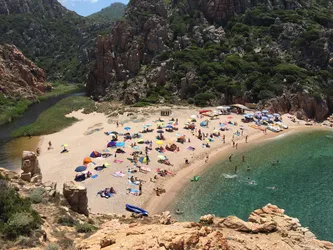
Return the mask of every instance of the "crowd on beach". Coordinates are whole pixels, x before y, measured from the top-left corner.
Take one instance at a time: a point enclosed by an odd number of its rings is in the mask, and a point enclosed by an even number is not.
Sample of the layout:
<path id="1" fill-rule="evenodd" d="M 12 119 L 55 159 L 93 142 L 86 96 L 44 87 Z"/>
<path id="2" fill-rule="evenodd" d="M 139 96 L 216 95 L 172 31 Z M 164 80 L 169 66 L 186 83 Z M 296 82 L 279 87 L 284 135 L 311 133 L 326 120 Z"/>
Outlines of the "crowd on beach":
<path id="1" fill-rule="evenodd" d="M 125 193 L 134 197 L 141 197 L 145 192 L 159 196 L 167 192 L 161 180 L 174 175 L 181 168 L 188 166 L 197 161 L 199 155 L 205 154 L 201 159 L 208 164 L 210 150 L 224 145 L 237 151 L 242 143 L 247 144 L 252 131 L 257 131 L 257 127 L 266 134 L 267 130 L 265 125 L 259 124 L 255 118 L 249 123 L 248 118 L 254 117 L 260 113 L 245 112 L 239 108 L 232 110 L 201 110 L 196 113 L 189 115 L 185 118 L 180 115 L 162 116 L 155 119 L 149 119 L 137 124 L 115 120 L 111 130 L 102 132 L 108 140 L 107 145 L 101 145 L 102 150 L 96 151 L 93 147 L 90 155 L 83 155 L 82 165 L 75 168 L 74 181 L 84 183 L 88 180 L 95 179 L 107 172 L 112 171 L 112 178 L 117 178 L 117 184 L 121 179 L 124 184 L 120 186 L 115 184 L 105 183 L 106 187 L 95 190 L 97 196 L 108 199 Z M 68 144 L 62 144 L 61 155 L 71 155 L 71 149 Z M 189 176 L 188 181 L 198 181 L 197 176 Z M 48 150 L 54 149 L 50 140 Z M 263 111 L 261 117 L 267 117 L 267 113 Z M 232 155 L 228 158 L 231 162 Z M 255 127 L 249 126 L 253 124 Z"/>

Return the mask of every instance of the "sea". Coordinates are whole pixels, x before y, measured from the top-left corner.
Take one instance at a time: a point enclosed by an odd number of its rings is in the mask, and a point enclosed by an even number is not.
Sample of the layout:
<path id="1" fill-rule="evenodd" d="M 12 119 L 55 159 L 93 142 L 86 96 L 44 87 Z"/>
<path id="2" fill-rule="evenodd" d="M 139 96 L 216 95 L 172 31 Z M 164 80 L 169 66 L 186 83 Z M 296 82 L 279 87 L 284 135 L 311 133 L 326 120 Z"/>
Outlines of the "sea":
<path id="1" fill-rule="evenodd" d="M 198 220 L 201 215 L 212 214 L 223 217 L 234 215 L 246 221 L 252 211 L 269 203 L 274 204 L 281 208 L 285 209 L 287 215 L 298 218 L 303 227 L 307 227 L 321 240 L 333 241 L 333 131 L 327 130 L 311 130 L 304 132 L 283 134 L 245 151 L 235 151 L 230 163 L 227 157 L 220 159 L 205 171 L 197 182 L 189 182 L 169 208 L 172 212 L 179 208 L 184 214 L 176 216 L 179 221 Z M 243 154 L 245 161 L 241 162 Z M 234 172 L 237 165 L 237 173 Z"/>

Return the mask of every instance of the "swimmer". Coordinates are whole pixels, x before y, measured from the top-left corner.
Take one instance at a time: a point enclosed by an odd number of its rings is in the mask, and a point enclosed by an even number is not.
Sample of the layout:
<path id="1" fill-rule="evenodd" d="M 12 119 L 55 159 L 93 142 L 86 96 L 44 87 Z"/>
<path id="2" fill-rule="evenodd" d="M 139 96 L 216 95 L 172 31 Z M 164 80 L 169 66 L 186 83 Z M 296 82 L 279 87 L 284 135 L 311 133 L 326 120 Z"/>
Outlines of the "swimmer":
<path id="1" fill-rule="evenodd" d="M 248 173 L 249 171 L 250 173 L 250 169 L 251 170 L 249 166 L 247 168 Z"/>
<path id="2" fill-rule="evenodd" d="M 182 212 L 179 208 L 176 210 L 176 214 L 183 214 L 183 210 Z"/>
<path id="3" fill-rule="evenodd" d="M 234 170 L 235 174 L 237 174 L 237 168 L 239 167 L 235 166 L 235 172 Z"/>
<path id="4" fill-rule="evenodd" d="M 275 161 L 272 161 L 272 166 L 274 166 L 276 164 Z"/>

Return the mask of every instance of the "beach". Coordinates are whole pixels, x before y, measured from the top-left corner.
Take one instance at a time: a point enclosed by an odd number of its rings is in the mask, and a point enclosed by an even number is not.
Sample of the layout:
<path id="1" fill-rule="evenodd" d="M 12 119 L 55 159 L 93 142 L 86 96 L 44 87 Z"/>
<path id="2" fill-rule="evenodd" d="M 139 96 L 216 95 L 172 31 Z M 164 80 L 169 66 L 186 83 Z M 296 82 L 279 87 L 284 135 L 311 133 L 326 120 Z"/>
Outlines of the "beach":
<path id="1" fill-rule="evenodd" d="M 41 137 L 40 145 L 41 153 L 39 157 L 44 182 L 49 181 L 57 182 L 57 187 L 60 192 L 64 182 L 73 181 L 76 174 L 75 168 L 82 165 L 84 157 L 89 157 L 92 151 L 103 152 L 112 138 L 103 132 L 117 131 L 119 133 L 137 133 L 143 130 L 144 125 L 151 124 L 155 132 L 142 134 L 142 140 L 152 141 L 152 148 L 149 152 L 150 164 L 138 163 L 138 165 L 150 168 L 152 170 L 146 174 L 139 172 L 132 174 L 127 172 L 127 168 L 136 168 L 127 158 L 131 158 L 132 151 L 145 151 L 145 144 L 137 144 L 140 148 L 133 149 L 129 145 L 139 140 L 137 139 L 127 140 L 123 149 L 127 153 L 114 155 L 116 149 L 111 149 L 112 156 L 105 158 L 100 157 L 92 159 L 95 164 L 89 164 L 87 170 L 91 171 L 96 178 L 88 178 L 79 184 L 87 188 L 89 210 L 93 213 L 125 213 L 125 203 L 145 208 L 151 213 L 161 212 L 177 195 L 178 191 L 188 183 L 191 177 L 198 175 L 205 170 L 218 158 L 224 157 L 228 161 L 228 156 L 234 152 L 240 151 L 273 137 L 289 131 L 296 131 L 300 129 L 310 129 L 304 126 L 305 122 L 291 122 L 287 115 L 283 115 L 283 123 L 290 127 L 279 134 L 267 130 L 267 134 L 260 130 L 249 127 L 247 123 L 242 122 L 243 115 L 234 114 L 217 116 L 213 121 L 205 116 L 196 119 L 196 128 L 201 129 L 202 133 L 210 133 L 221 128 L 220 123 L 224 123 L 228 131 L 220 131 L 220 137 L 213 137 L 214 141 L 209 143 L 210 148 L 203 148 L 201 144 L 208 142 L 202 141 L 192 135 L 192 131 L 183 129 L 185 123 L 189 122 L 190 117 L 199 114 L 199 108 L 179 107 L 155 107 L 147 109 L 139 109 L 135 112 L 127 112 L 117 117 L 109 117 L 100 113 L 83 114 L 80 110 L 67 115 L 80 119 L 77 123 L 59 132 Z M 166 151 L 162 154 L 168 158 L 172 166 L 162 164 L 157 161 L 160 154 L 154 149 L 160 146 L 156 144 L 157 128 L 156 121 L 163 118 L 165 126 L 171 119 L 178 120 L 178 131 L 170 132 L 164 131 L 163 135 L 166 139 L 161 146 L 175 143 L 179 148 L 179 152 Z M 138 185 L 132 184 L 128 178 L 132 175 L 142 180 L 142 195 L 138 196 L 127 193 L 127 188 L 139 189 Z M 117 193 L 107 200 L 96 193 L 110 187 L 114 188 Z M 170 174 L 164 177 L 158 176 L 154 182 L 149 181 L 156 175 L 157 169 L 166 169 Z M 161 116 L 160 111 L 165 109 L 172 110 L 172 116 Z M 185 135 L 186 141 L 182 144 L 177 142 L 177 134 Z M 167 192 L 156 196 L 155 187 L 164 188 Z M 102 165 L 106 163 L 107 167 L 101 171 L 95 171 L 93 167 Z M 199 127 L 200 122 L 209 119 L 208 128 Z M 115 177 L 111 174 L 120 171 L 125 173 L 125 177 Z M 62 154 L 63 144 L 67 144 L 68 153 Z M 233 136 L 238 148 L 233 148 L 232 143 Z M 53 148 L 48 150 L 50 140 Z M 189 164 L 185 164 L 185 159 L 189 160 Z M 236 127 L 230 123 L 238 123 Z M 225 138 L 225 144 L 222 139 L 223 134 Z M 244 142 L 248 135 L 248 143 Z M 123 141 L 123 137 L 119 137 L 119 141 Z M 234 135 L 238 131 L 240 136 Z M 194 151 L 187 149 L 193 147 Z M 129 130 L 125 130 L 128 126 Z"/>

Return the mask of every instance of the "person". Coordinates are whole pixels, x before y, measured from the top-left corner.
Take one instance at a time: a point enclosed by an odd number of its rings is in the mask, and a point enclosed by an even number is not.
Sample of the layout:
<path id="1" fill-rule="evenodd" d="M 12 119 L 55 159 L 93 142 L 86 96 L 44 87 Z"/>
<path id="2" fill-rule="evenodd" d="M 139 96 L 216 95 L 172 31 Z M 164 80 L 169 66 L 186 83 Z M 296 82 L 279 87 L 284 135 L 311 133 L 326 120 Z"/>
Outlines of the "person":
<path id="1" fill-rule="evenodd" d="M 235 142 L 236 141 L 232 140 L 233 145 L 233 149 L 235 146 Z"/>
<path id="2" fill-rule="evenodd" d="M 238 149 L 238 143 L 236 143 L 235 146 L 236 149 Z"/>
<path id="3" fill-rule="evenodd" d="M 27 134 L 30 140 L 32 137 L 30 133 Z"/>
<path id="4" fill-rule="evenodd" d="M 118 129 L 119 125 L 119 122 L 118 121 L 116 123 Z"/>
<path id="5" fill-rule="evenodd" d="M 117 154 L 115 153 L 114 157 L 117 158 Z"/>
<path id="6" fill-rule="evenodd" d="M 247 170 L 249 173 L 250 171 L 250 167 L 248 165 Z"/>
<path id="7" fill-rule="evenodd" d="M 141 196 L 142 193 L 142 183 L 140 181 L 139 188 L 139 192 Z"/>
<path id="8" fill-rule="evenodd" d="M 248 135 L 246 135 L 245 140 L 246 144 L 248 140 Z"/>
<path id="9" fill-rule="evenodd" d="M 245 162 L 245 156 L 243 154 L 242 158 L 242 162 Z"/>
<path id="10" fill-rule="evenodd" d="M 185 159 L 185 164 L 189 164 L 189 163 L 188 159 Z"/>
<path id="11" fill-rule="evenodd" d="M 237 174 L 238 167 L 236 165 L 235 168 L 235 174 Z"/>
<path id="12" fill-rule="evenodd" d="M 243 136 L 243 132 L 245 131 L 241 130 L 241 136 Z"/>
<path id="13" fill-rule="evenodd" d="M 276 160 L 276 164 L 279 164 L 279 160 Z"/>
<path id="14" fill-rule="evenodd" d="M 233 155 L 232 153 L 229 157 L 229 162 L 233 161 L 232 160 L 232 157 Z"/>
<path id="15" fill-rule="evenodd" d="M 40 149 L 41 148 L 37 147 L 36 152 L 37 156 L 41 155 L 40 154 Z"/>
<path id="16" fill-rule="evenodd" d="M 52 144 L 50 140 L 48 143 L 49 146 L 48 149 L 52 149 Z"/>
<path id="17" fill-rule="evenodd" d="M 176 214 L 183 214 L 183 210 L 182 212 L 179 208 L 176 210 Z"/>
<path id="18" fill-rule="evenodd" d="M 205 163 L 207 163 L 209 158 L 208 154 L 205 159 Z"/>
<path id="19" fill-rule="evenodd" d="M 188 143 L 190 143 L 191 142 L 189 137 L 188 139 Z"/>
<path id="20" fill-rule="evenodd" d="M 272 166 L 274 166 L 276 164 L 275 161 L 272 161 Z"/>

